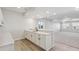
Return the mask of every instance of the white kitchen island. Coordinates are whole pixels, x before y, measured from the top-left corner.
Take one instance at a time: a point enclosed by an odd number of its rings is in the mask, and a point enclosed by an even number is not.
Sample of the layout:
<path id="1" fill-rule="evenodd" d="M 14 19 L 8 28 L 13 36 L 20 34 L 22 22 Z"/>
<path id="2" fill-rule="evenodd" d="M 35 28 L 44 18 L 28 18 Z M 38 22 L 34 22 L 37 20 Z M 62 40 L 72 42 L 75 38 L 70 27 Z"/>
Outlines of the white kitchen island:
<path id="1" fill-rule="evenodd" d="M 52 38 L 51 33 L 38 31 L 32 31 L 28 30 L 30 31 L 25 30 L 25 38 L 26 38 L 38 46 L 44 49 L 45 50 L 51 50 L 49 49 L 53 48 L 54 44 L 53 46 L 53 36 Z"/>

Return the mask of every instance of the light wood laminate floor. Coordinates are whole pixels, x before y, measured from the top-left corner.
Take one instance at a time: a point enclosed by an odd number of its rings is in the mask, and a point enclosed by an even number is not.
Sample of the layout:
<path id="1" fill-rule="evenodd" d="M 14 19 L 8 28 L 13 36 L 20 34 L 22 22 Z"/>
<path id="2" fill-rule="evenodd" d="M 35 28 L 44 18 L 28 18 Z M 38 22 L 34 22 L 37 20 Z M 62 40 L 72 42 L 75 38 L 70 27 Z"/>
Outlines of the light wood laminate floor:
<path id="1" fill-rule="evenodd" d="M 15 41 L 15 42 L 14 46 L 16 51 L 44 51 L 44 50 L 34 44 L 26 39 L 21 39 L 23 40 L 19 40 Z"/>
<path id="2" fill-rule="evenodd" d="M 44 50 L 32 43 L 26 39 L 21 39 L 23 40 L 18 40 L 14 42 L 16 43 L 8 45 L 1 47 L 0 46 L 0 51 L 46 51 Z M 49 51 L 79 51 L 79 49 L 72 47 L 68 45 L 56 42 L 55 43 L 55 47 Z"/>

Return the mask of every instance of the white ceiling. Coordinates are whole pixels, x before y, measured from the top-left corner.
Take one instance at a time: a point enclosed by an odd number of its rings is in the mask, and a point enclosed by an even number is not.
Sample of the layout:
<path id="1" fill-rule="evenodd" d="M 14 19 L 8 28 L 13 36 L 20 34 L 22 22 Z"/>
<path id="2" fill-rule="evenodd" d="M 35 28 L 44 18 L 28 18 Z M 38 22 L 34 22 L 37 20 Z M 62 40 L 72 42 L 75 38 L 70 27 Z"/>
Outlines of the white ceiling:
<path id="1" fill-rule="evenodd" d="M 32 10 L 34 8 L 30 7 L 25 7 L 27 8 L 23 7 L 20 8 L 16 7 L 3 7 L 3 9 L 4 9 L 16 12 L 23 13 L 29 11 L 27 10 Z"/>
<path id="2" fill-rule="evenodd" d="M 23 8 L 11 7 L 3 7 L 3 9 L 4 9 L 16 12 L 23 13 L 27 11 Z"/>
<path id="3" fill-rule="evenodd" d="M 63 15 L 61 14 L 71 13 L 69 12 L 75 11 L 75 8 L 73 7 L 35 7 L 35 9 L 30 12 L 26 13 L 26 16 L 32 17 L 30 16 L 40 18 L 47 17 L 51 17 L 53 19 L 52 17 L 56 18 L 54 17 L 58 18 L 58 17 Z M 28 14 L 28 15 L 27 16 L 27 14 Z"/>
<path id="4" fill-rule="evenodd" d="M 5 9 L 18 12 L 22 12 L 20 13 L 27 11 L 25 10 L 29 10 L 35 8 L 41 11 L 43 8 L 44 12 L 45 10 L 49 10 L 51 12 L 61 13 L 68 12 L 75 9 L 73 8 L 75 7 L 23 7 L 19 8 L 15 7 L 4 7 Z"/>
<path id="5" fill-rule="evenodd" d="M 77 18 L 75 17 L 79 18 L 79 11 L 76 11 L 75 7 L 23 7 L 19 8 L 15 7 L 3 7 L 3 8 L 8 10 L 17 12 L 22 13 L 24 13 L 28 14 L 26 13 L 30 14 L 25 16 L 31 16 L 34 17 L 32 16 L 37 17 L 43 16 L 42 17 L 48 16 L 52 16 L 49 18 L 56 19 L 54 18 L 60 19 L 64 17 L 66 17 Z M 54 15 L 55 14 L 57 15 Z"/>

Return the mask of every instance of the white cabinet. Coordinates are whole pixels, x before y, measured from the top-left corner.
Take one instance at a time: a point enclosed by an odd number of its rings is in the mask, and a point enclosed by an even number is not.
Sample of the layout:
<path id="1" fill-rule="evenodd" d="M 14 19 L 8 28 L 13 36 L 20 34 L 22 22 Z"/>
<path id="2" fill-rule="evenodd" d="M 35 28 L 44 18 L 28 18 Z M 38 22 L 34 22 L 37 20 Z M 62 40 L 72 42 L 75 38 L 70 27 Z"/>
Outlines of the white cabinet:
<path id="1" fill-rule="evenodd" d="M 40 35 L 40 46 L 44 49 L 46 49 L 46 36 L 44 35 Z"/>
<path id="2" fill-rule="evenodd" d="M 31 32 L 27 31 L 25 33 L 25 37 L 29 40 L 31 41 Z"/>
<path id="3" fill-rule="evenodd" d="M 35 34 L 36 35 L 35 33 L 31 33 L 31 38 L 32 42 L 34 42 L 35 44 L 36 40 Z"/>
<path id="4" fill-rule="evenodd" d="M 51 49 L 52 46 L 53 48 L 53 42 L 52 44 L 53 40 L 49 34 L 47 37 L 46 35 L 46 48 L 47 50 Z"/>
<path id="5" fill-rule="evenodd" d="M 35 44 L 46 50 L 51 50 L 49 49 L 53 48 L 53 39 L 51 38 L 51 34 L 47 35 L 48 34 L 38 34 L 40 33 L 26 31 L 25 33 L 25 37 L 29 40 L 33 42 Z"/>
<path id="6" fill-rule="evenodd" d="M 44 49 L 47 47 L 45 46 L 46 44 L 46 39 L 45 41 L 46 37 L 45 36 L 38 34 L 36 36 L 36 43 L 35 41 L 36 44 Z"/>
<path id="7" fill-rule="evenodd" d="M 35 38 L 36 41 L 36 44 L 39 45 L 40 45 L 40 38 L 38 34 L 34 35 L 36 36 L 36 40 Z"/>

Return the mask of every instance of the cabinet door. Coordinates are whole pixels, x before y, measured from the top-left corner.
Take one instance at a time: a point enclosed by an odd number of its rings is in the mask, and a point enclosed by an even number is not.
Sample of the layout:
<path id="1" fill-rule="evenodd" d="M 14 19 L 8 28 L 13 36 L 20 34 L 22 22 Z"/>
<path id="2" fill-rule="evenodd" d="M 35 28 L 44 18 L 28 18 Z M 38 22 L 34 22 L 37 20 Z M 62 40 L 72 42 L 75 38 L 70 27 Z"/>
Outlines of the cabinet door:
<path id="1" fill-rule="evenodd" d="M 46 36 L 44 35 L 40 35 L 40 46 L 44 49 L 46 49 Z"/>
<path id="2" fill-rule="evenodd" d="M 30 36 L 29 40 L 32 41 L 34 40 L 32 40 L 33 38 L 33 34 L 31 33 L 29 33 L 29 38 Z"/>
<path id="3" fill-rule="evenodd" d="M 52 43 L 51 45 L 52 40 L 50 35 L 49 35 L 47 36 L 46 37 L 46 50 L 48 50 L 52 48 Z"/>
<path id="4" fill-rule="evenodd" d="M 32 39 L 31 37 L 32 41 L 32 42 L 36 43 L 36 35 L 37 34 L 33 33 L 31 35 Z"/>
<path id="5" fill-rule="evenodd" d="M 40 35 L 36 34 L 36 42 L 35 42 L 39 47 L 40 43 Z"/>

